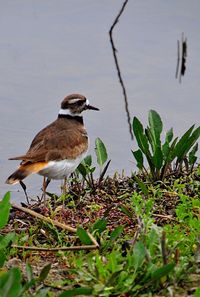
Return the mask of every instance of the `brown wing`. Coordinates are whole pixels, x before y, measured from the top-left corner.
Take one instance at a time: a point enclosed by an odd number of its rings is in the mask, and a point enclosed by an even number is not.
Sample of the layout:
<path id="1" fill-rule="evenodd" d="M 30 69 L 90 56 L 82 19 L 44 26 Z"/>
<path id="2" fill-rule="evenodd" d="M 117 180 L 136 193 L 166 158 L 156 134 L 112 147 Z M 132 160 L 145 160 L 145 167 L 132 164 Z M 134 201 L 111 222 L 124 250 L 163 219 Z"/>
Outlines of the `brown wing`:
<path id="1" fill-rule="evenodd" d="M 42 130 L 37 134 L 33 140 L 29 149 L 26 154 L 18 157 L 12 158 L 10 159 L 27 161 L 35 162 L 55 160 L 70 159 L 74 159 L 80 154 L 87 150 L 88 146 L 88 140 L 86 132 L 82 125 L 73 121 L 73 126 L 71 122 L 64 119 L 57 119 L 57 120 Z"/>

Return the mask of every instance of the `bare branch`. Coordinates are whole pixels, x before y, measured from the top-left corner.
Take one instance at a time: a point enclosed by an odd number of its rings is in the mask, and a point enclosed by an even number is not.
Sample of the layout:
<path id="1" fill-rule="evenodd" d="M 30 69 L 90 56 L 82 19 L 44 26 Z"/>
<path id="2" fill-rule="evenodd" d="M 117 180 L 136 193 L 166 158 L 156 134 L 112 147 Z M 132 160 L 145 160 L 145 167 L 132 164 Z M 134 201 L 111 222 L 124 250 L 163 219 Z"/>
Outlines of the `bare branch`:
<path id="1" fill-rule="evenodd" d="M 118 23 L 119 19 L 123 12 L 127 3 L 128 3 L 128 0 L 125 0 L 120 10 L 111 27 L 109 31 L 110 40 L 113 54 L 114 59 L 120 84 L 121 84 L 122 89 L 124 97 L 125 105 L 125 109 L 127 114 L 127 118 L 129 127 L 129 131 L 131 136 L 131 139 L 133 139 L 133 135 L 131 123 L 130 115 L 128 107 L 128 100 L 126 90 L 122 77 L 118 61 L 117 56 L 117 50 L 114 43 L 113 36 L 113 30 L 117 23 Z"/>

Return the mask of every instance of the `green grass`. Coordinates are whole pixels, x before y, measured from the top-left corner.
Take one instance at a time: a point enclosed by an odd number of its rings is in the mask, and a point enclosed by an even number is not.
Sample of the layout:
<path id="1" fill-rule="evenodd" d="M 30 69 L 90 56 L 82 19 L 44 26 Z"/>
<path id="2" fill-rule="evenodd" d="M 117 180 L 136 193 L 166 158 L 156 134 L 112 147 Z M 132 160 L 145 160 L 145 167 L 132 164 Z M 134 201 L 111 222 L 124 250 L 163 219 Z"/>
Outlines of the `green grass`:
<path id="1" fill-rule="evenodd" d="M 175 179 L 171 178 L 164 184 L 147 185 L 148 195 L 144 195 L 132 178 L 107 178 L 101 188 L 96 188 L 96 192 L 86 187 L 79 196 L 74 194 L 75 188 L 68 196 L 60 211 L 56 211 L 60 204 L 52 200 L 49 215 L 55 219 L 71 225 L 79 225 L 93 233 L 101 247 L 97 250 L 92 251 L 62 252 L 64 251 L 39 253 L 32 251 L 21 252 L 17 249 L 10 247 L 9 242 L 14 242 L 21 245 L 40 246 L 48 247 L 78 245 L 82 244 L 80 238 L 50 225 L 26 216 L 21 213 L 15 213 L 14 217 L 7 226 L 2 229 L 0 246 L 5 255 L 0 274 L 0 296 L 104 296 L 171 296 L 170 292 L 189 295 L 191 289 L 197 296 L 200 285 L 199 271 L 200 247 L 199 239 L 200 229 L 200 202 L 199 197 L 200 187 L 198 171 L 194 173 Z M 10 267 L 11 260 L 16 258 L 20 261 L 19 268 Z M 7 295 L 3 294 L 7 286 L 11 289 Z M 16 236 L 10 235 L 10 231 L 14 227 Z M 47 263 L 52 263 L 51 268 Z M 70 204 L 72 198 L 74 203 Z"/>
<path id="2" fill-rule="evenodd" d="M 160 116 L 154 111 L 149 111 L 149 126 L 144 130 L 139 120 L 135 117 L 133 121 L 133 129 L 138 145 L 138 150 L 133 152 L 139 171 L 130 177 L 121 176 L 116 173 L 112 178 L 105 175 L 110 163 L 106 149 L 102 141 L 97 137 L 95 150 L 99 175 L 95 180 L 94 175 L 95 168 L 91 156 L 86 157 L 70 180 L 69 194 L 59 196 L 49 193 L 48 207 L 44 207 L 40 202 L 33 204 L 31 208 L 47 217 L 77 229 L 77 233 L 71 233 L 54 225 L 50 222 L 46 222 L 21 211 L 12 209 L 9 220 L 10 207 L 10 193 L 6 194 L 0 203 L 0 297 L 44 297 L 97 296 L 108 297 L 119 296 L 123 297 L 134 296 L 150 297 L 155 296 L 200 296 L 200 166 L 195 169 L 196 155 L 198 147 L 197 142 L 200 132 L 200 127 L 194 130 L 194 125 L 179 139 L 173 139 L 173 129 L 167 132 L 164 143 L 161 142 L 162 122 Z M 90 250 L 85 246 L 83 250 L 73 251 L 65 251 L 60 248 L 86 245 L 90 247 L 92 243 L 88 231 L 100 245 L 98 249 Z M 31 246 L 33 250 L 22 249 L 16 246 Z M 37 246 L 49 249 L 45 251 L 38 251 Z M 144 167 L 146 157 L 149 168 Z M 59 249 L 52 252 L 51 248 Z"/>

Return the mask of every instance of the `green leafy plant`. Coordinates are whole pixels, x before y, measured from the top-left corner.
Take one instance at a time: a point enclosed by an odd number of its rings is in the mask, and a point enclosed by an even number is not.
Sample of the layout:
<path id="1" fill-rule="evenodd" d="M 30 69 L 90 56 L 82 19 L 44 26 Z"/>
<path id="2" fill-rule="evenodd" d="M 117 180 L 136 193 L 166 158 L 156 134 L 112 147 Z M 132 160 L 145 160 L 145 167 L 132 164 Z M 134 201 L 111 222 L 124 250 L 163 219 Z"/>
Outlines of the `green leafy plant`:
<path id="1" fill-rule="evenodd" d="M 178 137 L 174 138 L 172 127 L 166 134 L 165 139 L 163 143 L 161 141 L 162 137 L 163 126 L 162 121 L 158 113 L 154 110 L 150 110 L 148 116 L 148 122 L 149 124 L 145 130 L 142 124 L 137 117 L 134 117 L 132 126 L 135 137 L 139 148 L 132 152 L 135 159 L 137 163 L 137 167 L 153 181 L 162 180 L 165 178 L 168 173 L 174 172 L 175 173 L 183 171 L 183 164 L 185 164 L 185 169 L 188 171 L 193 169 L 194 164 L 197 160 L 196 153 L 198 149 L 197 141 L 200 135 L 200 127 L 194 129 L 194 125 L 184 133 L 184 135 L 178 141 Z M 145 166 L 145 158 L 147 162 L 149 167 L 149 173 Z M 173 161 L 175 161 L 175 165 L 173 170 Z"/>
<path id="2" fill-rule="evenodd" d="M 7 224 L 9 216 L 11 206 L 10 203 L 10 192 L 7 192 L 4 196 L 2 200 L 0 202 L 0 228 L 2 228 Z"/>
<path id="3" fill-rule="evenodd" d="M 100 169 L 100 174 L 98 180 L 98 186 L 101 183 L 107 171 L 108 167 L 110 163 L 110 159 L 106 164 L 108 157 L 106 148 L 103 142 L 100 138 L 96 138 L 95 143 L 95 151 L 97 159 L 97 164 L 99 165 Z M 86 182 L 90 188 L 94 190 L 95 188 L 94 176 L 93 174 L 96 168 L 92 164 L 92 159 L 91 155 L 90 155 L 85 158 L 77 168 L 77 172 L 81 174 L 82 177 Z"/>
<path id="4" fill-rule="evenodd" d="M 13 268 L 6 272 L 2 273 L 0 277 L 0 296 L 3 297 L 20 297 L 22 292 L 21 277 L 21 273 L 19 269 L 17 268 Z"/>
<path id="5" fill-rule="evenodd" d="M 93 166 L 92 165 L 92 159 L 91 155 L 89 155 L 84 158 L 84 159 L 79 165 L 76 171 L 77 174 L 81 174 L 82 177 L 85 182 L 86 180 L 87 185 L 91 188 L 94 189 L 94 181 L 93 172 L 94 172 L 96 168 Z"/>
<path id="6" fill-rule="evenodd" d="M 100 166 L 102 169 L 102 167 L 107 160 L 108 157 L 107 154 L 106 148 L 104 144 L 100 138 L 96 138 L 95 143 L 95 150 L 97 158 L 97 162 Z"/>
<path id="7" fill-rule="evenodd" d="M 15 267 L 11 268 L 9 271 L 5 272 L 1 272 L 0 279 L 0 296 L 3 297 L 27 297 L 31 296 L 40 297 L 46 297 L 48 296 L 49 288 L 41 288 L 41 283 L 43 283 L 47 276 L 50 270 L 51 266 L 50 264 L 46 265 L 41 271 L 39 277 L 34 277 L 33 274 L 31 266 L 28 264 L 26 264 L 26 268 L 27 280 L 23 280 L 22 274 L 19 268 Z M 34 287 L 35 291 L 34 295 L 28 293 L 29 289 L 31 288 Z"/>
<path id="8" fill-rule="evenodd" d="M 171 276 L 174 270 L 175 264 L 172 259 L 168 264 L 162 264 L 162 255 L 158 245 L 160 245 L 159 236 L 155 230 L 149 232 L 146 235 L 147 244 L 140 240 L 139 240 L 127 251 L 126 256 L 123 255 L 114 233 L 113 234 L 113 244 L 108 246 L 108 251 L 104 250 L 104 256 L 98 253 L 94 254 L 88 254 L 84 261 L 77 260 L 74 264 L 76 268 L 73 272 L 76 273 L 75 281 L 81 285 L 80 292 L 85 287 L 92 296 L 118 296 L 122 294 L 127 294 L 133 296 L 138 296 L 143 293 L 156 291 L 160 286 L 162 278 L 167 276 Z M 69 293 L 76 293 L 75 288 L 69 290 Z M 68 290 L 64 295 L 64 293 L 60 296 L 75 296 L 77 295 L 67 295 Z M 115 232 L 119 235 L 119 229 Z M 155 233 L 153 237 L 153 232 Z"/>
<path id="9" fill-rule="evenodd" d="M 80 284 L 80 293 L 84 290 L 93 296 L 117 296 L 122 295 L 139 296 L 148 292 L 154 293 L 161 288 L 162 284 L 166 285 L 174 282 L 176 278 L 176 263 L 170 250 L 172 248 L 168 246 L 163 235 L 162 228 L 155 225 L 152 216 L 154 201 L 152 198 L 145 200 L 141 195 L 134 193 L 131 198 L 128 210 L 122 206 L 121 211 L 129 215 L 130 219 L 137 215 L 138 227 L 138 231 L 135 232 L 134 239 L 124 242 L 124 236 L 127 236 L 125 230 L 125 226 L 119 225 L 110 233 L 107 229 L 107 220 L 103 219 L 99 219 L 93 224 L 92 229 L 95 235 L 100 235 L 101 247 L 99 251 L 78 257 L 74 259 L 72 272 L 75 274 L 75 283 Z M 77 288 L 71 288 L 60 296 L 75 296 Z M 124 253 L 124 246 L 125 242 L 128 245 Z"/>
<path id="10" fill-rule="evenodd" d="M 5 261 L 6 261 L 8 254 L 8 248 L 10 244 L 14 239 L 15 237 L 15 233 L 13 232 L 11 232 L 5 235 L 0 235 L 0 267 L 3 267 Z M 0 202 L 0 229 L 1 229 L 6 226 L 7 222 L 8 222 L 11 205 L 10 204 L 10 192 L 8 192 L 4 195 L 3 199 Z"/>
<path id="11" fill-rule="evenodd" d="M 3 269 L 0 273 L 0 297 L 17 297 L 34 296 L 31 294 L 30 296 L 27 292 L 29 288 L 34 287 L 38 284 L 38 290 L 36 289 L 35 297 L 43 297 L 47 296 L 49 289 L 41 289 L 40 287 L 41 283 L 45 280 L 50 270 L 51 266 L 50 264 L 47 265 L 42 269 L 38 278 L 34 278 L 31 266 L 27 264 L 26 266 L 27 280 L 28 281 L 24 281 L 20 269 L 16 267 L 14 267 L 7 271 Z M 10 232 L 5 235 L 0 235 L 0 269 L 4 266 L 9 254 L 10 246 L 16 236 L 14 232 Z M 7 225 L 9 217 L 11 205 L 10 202 L 10 192 L 7 192 L 4 196 L 0 203 L 0 228 L 2 229 Z"/>

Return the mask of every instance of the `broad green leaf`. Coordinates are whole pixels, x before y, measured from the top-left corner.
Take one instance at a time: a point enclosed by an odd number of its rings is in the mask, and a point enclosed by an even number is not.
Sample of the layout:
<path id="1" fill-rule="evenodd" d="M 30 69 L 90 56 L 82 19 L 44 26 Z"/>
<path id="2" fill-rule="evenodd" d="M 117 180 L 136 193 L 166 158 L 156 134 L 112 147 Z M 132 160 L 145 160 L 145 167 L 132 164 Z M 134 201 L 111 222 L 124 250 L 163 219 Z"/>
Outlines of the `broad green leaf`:
<path id="1" fill-rule="evenodd" d="M 68 290 L 64 292 L 57 296 L 60 297 L 66 297 L 81 296 L 85 296 L 89 295 L 92 296 L 93 289 L 92 288 L 82 287 L 78 287 L 80 288 L 76 288 Z"/>
<path id="2" fill-rule="evenodd" d="M 152 273 L 151 278 L 154 280 L 158 280 L 163 277 L 166 276 L 174 269 L 175 265 L 174 263 L 170 263 L 163 266 L 164 267 L 159 268 Z"/>
<path id="3" fill-rule="evenodd" d="M 170 146 L 168 142 L 165 142 L 162 146 L 162 150 L 163 158 L 164 162 L 166 160 L 169 154 L 170 148 Z"/>
<path id="4" fill-rule="evenodd" d="M 149 193 L 148 189 L 144 183 L 135 175 L 133 175 L 133 177 L 138 184 L 144 195 L 147 196 Z"/>
<path id="5" fill-rule="evenodd" d="M 142 266 L 142 264 L 145 259 L 146 253 L 144 245 L 141 241 L 137 241 L 135 245 L 133 251 L 133 261 L 135 269 L 136 272 L 138 268 Z"/>
<path id="6" fill-rule="evenodd" d="M 154 167 L 152 158 L 151 154 L 149 150 L 148 138 L 147 137 L 144 133 L 143 127 L 139 120 L 135 117 L 133 119 L 133 131 L 139 147 L 146 157 L 150 167 L 150 170 L 153 172 L 155 168 Z"/>
<path id="7" fill-rule="evenodd" d="M 138 145 L 144 154 L 146 155 L 150 154 L 149 149 L 149 147 L 146 135 L 144 134 L 144 130 L 142 125 L 140 121 L 136 118 L 138 117 L 134 117 L 133 119 L 133 123 L 132 125 L 134 134 L 136 138 Z"/>
<path id="8" fill-rule="evenodd" d="M 48 264 L 42 268 L 42 269 L 39 276 L 39 281 L 42 282 L 46 279 L 51 268 L 51 263 Z"/>
<path id="9" fill-rule="evenodd" d="M 189 162 L 190 166 L 194 166 L 195 162 L 197 161 L 197 157 L 195 155 L 198 150 L 198 143 L 196 143 L 193 147 L 191 151 L 189 153 Z"/>
<path id="10" fill-rule="evenodd" d="M 86 165 L 82 163 L 81 162 L 77 168 L 78 171 L 82 176 L 84 179 L 86 177 L 87 173 Z"/>
<path id="11" fill-rule="evenodd" d="M 162 121 L 159 114 L 154 110 L 150 110 L 148 116 L 149 126 L 151 134 L 152 142 L 151 146 L 152 144 L 153 152 L 155 153 L 156 148 L 161 146 L 161 142 L 160 137 L 163 127 Z"/>
<path id="12" fill-rule="evenodd" d="M 171 162 L 173 161 L 175 157 L 175 152 L 174 154 L 176 144 L 178 139 L 177 136 L 173 141 L 170 147 L 169 146 L 169 150 L 164 153 L 163 151 L 163 158 L 166 164 Z"/>
<path id="13" fill-rule="evenodd" d="M 110 236 L 110 240 L 112 241 L 115 241 L 121 234 L 123 232 L 124 226 L 122 226 L 122 225 L 117 227 L 111 232 Z"/>
<path id="14" fill-rule="evenodd" d="M 162 146 L 163 159 L 166 160 L 170 150 L 170 142 L 172 141 L 173 137 L 173 128 L 172 128 L 168 130 L 165 137 L 165 141 L 163 145 Z"/>
<path id="15" fill-rule="evenodd" d="M 0 236 L 0 250 L 3 249 L 4 249 L 13 241 L 15 237 L 15 233 L 13 232 L 11 232 L 7 234 L 2 236 L 1 238 Z"/>
<path id="16" fill-rule="evenodd" d="M 21 292 L 22 288 L 21 283 L 21 274 L 19 269 L 17 268 L 12 268 L 12 269 L 5 273 L 1 274 L 0 281 L 0 296 L 3 297 L 17 297 L 21 296 Z"/>
<path id="17" fill-rule="evenodd" d="M 25 291 L 26 291 L 30 288 L 34 286 L 35 286 L 36 282 L 41 279 L 39 277 L 37 278 L 34 277 L 32 268 L 30 264 L 28 263 L 26 263 L 26 276 L 28 281 L 24 284 L 23 289 Z"/>
<path id="18" fill-rule="evenodd" d="M 5 262 L 7 258 L 7 256 L 4 250 L 0 250 L 0 268 L 2 268 L 3 267 Z"/>
<path id="19" fill-rule="evenodd" d="M 191 148 L 195 143 L 198 139 L 200 135 L 200 127 L 198 127 L 198 128 L 194 130 L 192 134 L 190 136 L 190 133 L 186 134 L 189 136 L 185 137 L 183 136 L 177 144 L 175 149 L 176 155 L 178 159 L 178 161 L 180 161 L 184 158 Z M 189 130 L 191 129 L 191 132 L 194 126 L 192 126 Z M 184 134 L 185 135 L 187 132 Z"/>
<path id="20" fill-rule="evenodd" d="M 126 215 L 130 218 L 132 219 L 133 217 L 133 215 L 125 205 L 119 205 L 119 209 Z"/>
<path id="21" fill-rule="evenodd" d="M 97 162 L 101 167 L 106 162 L 108 157 L 107 154 L 106 148 L 104 144 L 100 138 L 96 138 L 95 143 L 95 150 L 97 158 Z"/>
<path id="22" fill-rule="evenodd" d="M 91 172 L 94 169 L 92 168 L 91 167 L 92 163 L 92 159 L 91 155 L 87 155 L 89 156 L 86 156 L 82 162 L 81 162 L 77 168 L 78 172 L 85 178 L 87 174 Z"/>
<path id="23" fill-rule="evenodd" d="M 188 152 L 191 148 L 198 140 L 200 136 L 200 126 L 196 129 L 195 129 L 190 137 L 190 138 L 187 144 L 187 154 Z"/>
<path id="24" fill-rule="evenodd" d="M 163 164 L 163 155 L 160 147 L 158 145 L 155 149 L 155 152 L 153 157 L 153 161 L 154 165 L 156 168 L 157 169 L 161 169 L 161 168 Z"/>
<path id="25" fill-rule="evenodd" d="M 194 295 L 194 297 L 200 297 L 200 287 L 196 288 Z"/>
<path id="26" fill-rule="evenodd" d="M 145 130 L 145 134 L 147 137 L 150 144 L 152 148 L 153 151 L 154 145 L 153 136 L 149 127 L 147 125 L 147 128 Z"/>
<path id="27" fill-rule="evenodd" d="M 156 254 L 157 249 L 160 242 L 160 236 L 159 231 L 160 233 L 159 227 L 156 227 L 152 228 L 150 232 L 145 241 L 146 245 L 146 249 L 147 248 L 149 252 L 152 257 Z"/>
<path id="28" fill-rule="evenodd" d="M 172 141 L 173 137 L 173 128 L 170 128 L 166 133 L 165 142 L 171 143 L 170 142 Z"/>
<path id="29" fill-rule="evenodd" d="M 90 167 L 92 164 L 92 159 L 91 155 L 89 155 L 85 157 L 83 161 L 83 163 L 84 163 Z"/>
<path id="30" fill-rule="evenodd" d="M 26 263 L 26 275 L 29 282 L 32 281 L 33 277 L 33 271 L 31 265 L 28 263 Z"/>
<path id="31" fill-rule="evenodd" d="M 135 151 L 132 151 L 133 155 L 135 158 L 137 162 L 137 167 L 141 170 L 142 170 L 144 165 L 143 164 L 144 159 L 143 161 L 143 155 L 141 150 L 139 149 Z"/>
<path id="32" fill-rule="evenodd" d="M 186 144 L 187 143 L 194 128 L 194 125 L 192 125 L 184 134 L 181 138 L 177 143 L 174 149 L 174 155 L 178 157 L 179 159 L 183 159 L 181 158 L 184 157 L 185 148 Z"/>
<path id="33" fill-rule="evenodd" d="M 80 173 L 84 179 L 86 179 L 88 175 L 89 174 L 94 172 L 96 168 L 94 167 L 92 167 L 87 164 L 83 161 L 79 164 L 79 165 L 76 170 L 79 172 L 77 173 Z"/>
<path id="34" fill-rule="evenodd" d="M 92 229 L 94 231 L 96 230 L 100 235 L 106 228 L 107 224 L 107 220 L 103 218 L 104 219 L 99 219 L 93 224 Z"/>
<path id="35" fill-rule="evenodd" d="M 89 236 L 85 230 L 81 227 L 78 227 L 77 230 L 77 235 L 82 243 L 86 245 L 90 245 L 92 242 Z"/>
<path id="36" fill-rule="evenodd" d="M 4 227 L 7 223 L 9 218 L 10 208 L 11 208 L 10 201 L 10 192 L 8 192 L 4 195 L 3 199 L 0 202 L 0 229 Z"/>

